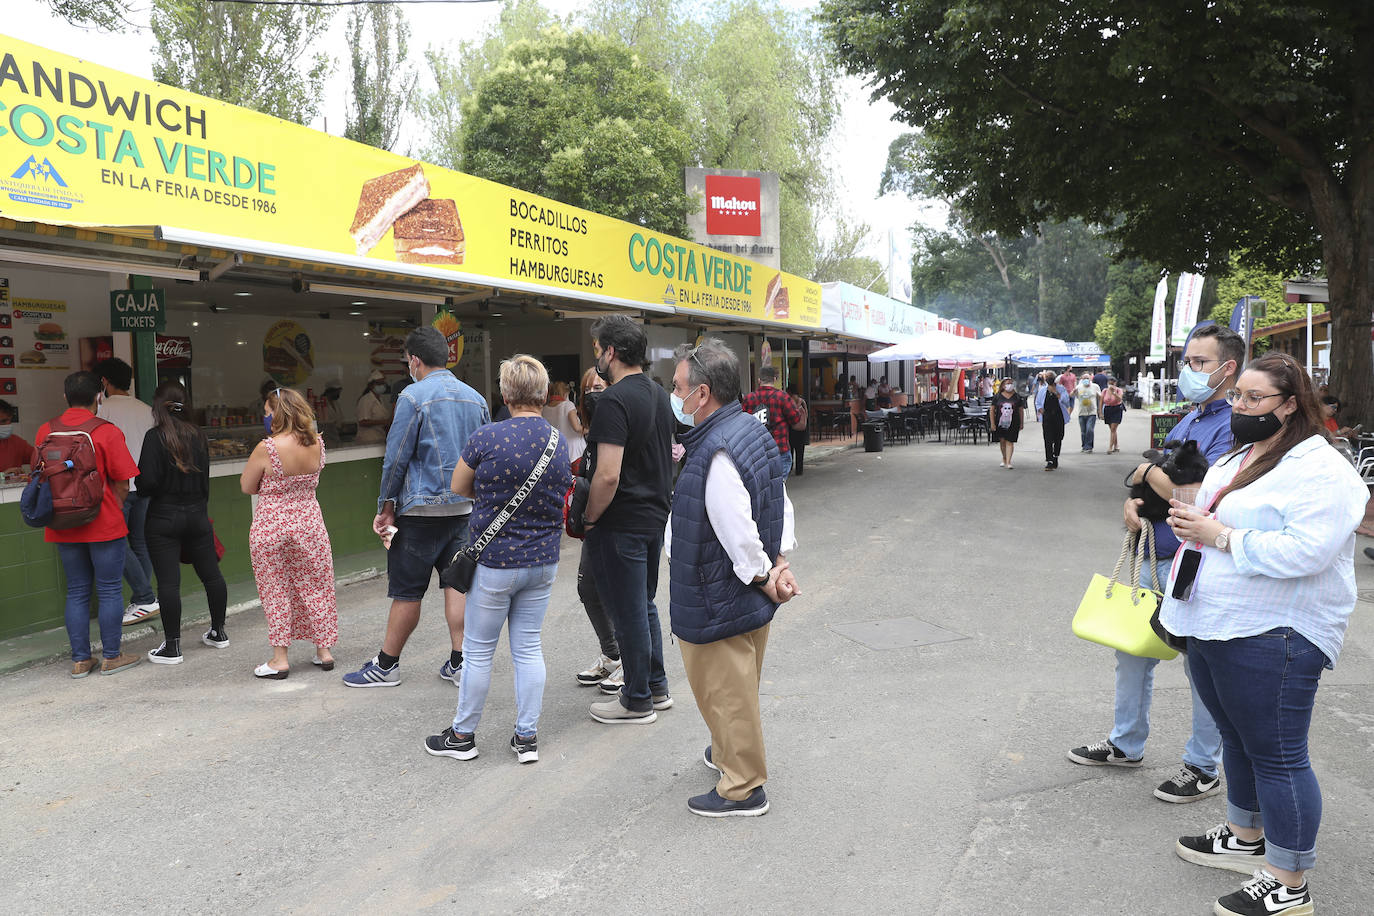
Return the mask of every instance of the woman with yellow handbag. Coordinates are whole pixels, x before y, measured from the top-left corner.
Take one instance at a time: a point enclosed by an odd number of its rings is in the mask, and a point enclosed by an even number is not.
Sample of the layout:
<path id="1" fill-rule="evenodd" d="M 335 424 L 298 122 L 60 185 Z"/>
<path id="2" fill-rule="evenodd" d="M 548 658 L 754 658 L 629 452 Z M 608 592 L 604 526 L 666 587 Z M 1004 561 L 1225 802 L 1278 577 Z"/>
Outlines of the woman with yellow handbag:
<path id="1" fill-rule="evenodd" d="M 1354 535 L 1369 495 L 1351 465 L 1329 444 L 1312 382 L 1297 361 L 1285 354 L 1270 354 L 1253 362 L 1229 394 L 1236 449 L 1209 470 L 1194 507 L 1172 500 L 1169 523 L 1183 544 L 1171 572 L 1159 620 L 1168 631 L 1188 638 L 1188 661 L 1195 687 L 1220 728 L 1227 785 L 1227 821 L 1201 835 L 1180 837 L 1175 850 L 1185 861 L 1255 875 L 1241 889 L 1218 900 L 1214 912 L 1239 916 L 1303 916 L 1314 912 L 1304 873 L 1315 864 L 1315 841 L 1321 814 L 1321 794 L 1308 757 L 1308 732 L 1320 675 L 1337 657 L 1356 598 L 1353 565 Z"/>

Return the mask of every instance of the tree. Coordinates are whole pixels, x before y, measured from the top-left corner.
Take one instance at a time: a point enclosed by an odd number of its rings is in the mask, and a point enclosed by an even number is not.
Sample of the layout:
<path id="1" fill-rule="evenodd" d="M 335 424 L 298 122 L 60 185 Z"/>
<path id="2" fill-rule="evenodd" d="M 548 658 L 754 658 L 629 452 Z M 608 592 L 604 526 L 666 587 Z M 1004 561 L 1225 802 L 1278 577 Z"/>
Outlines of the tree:
<path id="1" fill-rule="evenodd" d="M 1333 390 L 1364 419 L 1374 423 L 1374 371 L 1368 338 L 1374 267 L 1374 6 L 1317 1 L 1242 0 L 1198 5 L 1149 0 L 1130 4 L 1101 0 L 1056 4 L 1025 0 L 823 0 L 824 29 L 849 71 L 869 75 L 877 95 L 886 96 L 931 139 L 937 180 L 948 186 L 974 189 L 970 207 L 982 226 L 1008 233 L 1047 219 L 1079 218 L 1107 226 L 1123 253 L 1179 269 L 1204 269 L 1241 250 L 1247 263 L 1283 272 L 1303 270 L 1320 258 L 1329 283 L 1333 342 Z"/>
<path id="2" fill-rule="evenodd" d="M 311 51 L 323 40 L 332 12 L 317 8 L 255 6 L 214 2 L 210 0 L 152 0 L 151 24 L 160 57 L 153 65 L 153 77 L 163 83 L 288 120 L 306 124 L 316 112 L 330 64 L 328 55 Z"/>
<path id="3" fill-rule="evenodd" d="M 129 18 L 126 4 L 118 0 L 45 0 L 51 12 L 74 25 L 85 27 L 92 27 L 108 31 L 123 31 L 133 25 Z"/>
<path id="4" fill-rule="evenodd" d="M 886 271 L 879 261 L 860 253 L 871 235 L 871 228 L 865 223 L 852 223 L 841 216 L 836 216 L 834 234 L 822 241 L 817 255 L 812 279 L 821 282 L 841 281 L 885 295 L 889 292 Z"/>
<path id="5" fill-rule="evenodd" d="M 409 28 L 399 7 L 374 5 L 351 13 L 348 22 L 352 81 L 350 98 L 351 106 L 344 134 L 347 138 L 389 151 L 394 145 L 417 78 L 416 72 L 405 64 L 408 48 Z"/>
<path id="6" fill-rule="evenodd" d="M 537 0 L 506 0 L 497 19 L 482 36 L 459 44 L 456 49 L 429 48 L 424 54 L 436 88 L 419 96 L 416 105 L 422 123 L 428 126 L 428 134 L 415 153 L 416 157 L 457 170 L 462 170 L 462 107 L 475 92 L 478 83 L 497 68 L 508 47 L 521 40 L 536 40 L 546 28 L 566 25 L 566 21 L 556 16 Z"/>
<path id="7" fill-rule="evenodd" d="M 1135 357 L 1137 373 L 1143 372 L 1150 349 L 1155 292 L 1162 273 L 1160 267 L 1135 259 L 1112 263 L 1107 271 L 1107 293 L 1103 313 L 1096 323 L 1093 338 L 1122 368 L 1129 357 Z M 1165 328 L 1170 328 L 1168 321 L 1171 314 L 1172 286 L 1176 286 L 1176 278 L 1166 294 L 1165 311 Z"/>
<path id="8" fill-rule="evenodd" d="M 670 234 L 684 236 L 691 203 L 682 180 L 690 146 L 682 107 L 671 96 L 665 78 L 642 64 L 624 44 L 586 32 L 551 29 L 539 41 L 520 41 L 509 47 L 499 66 L 481 81 L 463 109 L 461 152 L 464 169 L 469 173 Z"/>

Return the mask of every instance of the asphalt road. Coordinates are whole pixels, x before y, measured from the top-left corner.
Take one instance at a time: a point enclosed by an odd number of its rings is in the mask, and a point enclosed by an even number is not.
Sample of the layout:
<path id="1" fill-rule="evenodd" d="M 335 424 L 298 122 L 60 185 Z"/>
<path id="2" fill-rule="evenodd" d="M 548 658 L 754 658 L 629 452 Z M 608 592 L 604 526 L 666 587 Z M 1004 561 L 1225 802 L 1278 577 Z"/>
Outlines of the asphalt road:
<path id="1" fill-rule="evenodd" d="M 188 648 L 186 664 L 73 681 L 58 663 L 0 678 L 1 893 L 11 913 L 276 911 L 595 912 L 1042 914 L 1202 914 L 1242 876 L 1185 864 L 1172 852 L 1176 835 L 1200 832 L 1225 819 L 1221 797 L 1182 807 L 1155 801 L 1150 791 L 1177 768 L 1189 721 L 1189 696 L 1179 661 L 1160 666 L 1146 766 L 1129 771 L 1074 766 L 1066 749 L 1104 737 L 1111 725 L 1112 653 L 1073 638 L 1068 623 L 1091 573 L 1109 570 L 1120 546 L 1121 477 L 1145 443 L 1146 417 L 1128 413 L 1121 455 L 1081 454 L 1072 428 L 1059 473 L 1040 472 L 1038 426 L 1027 431 L 1016 470 L 1001 470 L 995 447 L 924 442 L 872 454 L 854 450 L 815 464 L 791 485 L 802 544 L 793 559 L 805 595 L 783 608 L 774 623 L 763 685 L 772 810 L 765 818 L 710 820 L 690 816 L 684 801 L 714 784 L 699 755 L 707 739 L 673 644 L 666 651 L 675 705 L 649 727 L 601 726 L 586 715 L 595 695 L 572 678 L 597 652 L 574 589 L 578 545 L 568 541 L 544 633 L 548 675 L 537 765 L 519 767 L 507 747 L 515 710 L 503 639 L 473 762 L 429 757 L 420 742 L 451 721 L 457 690 L 436 676 L 448 647 L 436 598 L 402 659 L 404 683 L 396 689 L 347 690 L 338 676 L 376 652 L 386 608 L 384 583 L 375 580 L 341 591 L 340 671 L 313 671 L 307 644 L 294 649 L 288 681 L 255 682 L 251 669 L 269 656 L 258 611 L 230 618 L 231 649 Z M 1312 731 L 1312 753 L 1326 800 L 1312 893 L 1323 916 L 1368 916 L 1374 871 L 1367 843 L 1374 834 L 1374 603 L 1359 602 L 1338 668 L 1324 676 Z M 1360 587 L 1374 598 L 1374 566 L 1356 551 Z M 915 635 L 945 640 L 915 647 L 873 648 Z"/>

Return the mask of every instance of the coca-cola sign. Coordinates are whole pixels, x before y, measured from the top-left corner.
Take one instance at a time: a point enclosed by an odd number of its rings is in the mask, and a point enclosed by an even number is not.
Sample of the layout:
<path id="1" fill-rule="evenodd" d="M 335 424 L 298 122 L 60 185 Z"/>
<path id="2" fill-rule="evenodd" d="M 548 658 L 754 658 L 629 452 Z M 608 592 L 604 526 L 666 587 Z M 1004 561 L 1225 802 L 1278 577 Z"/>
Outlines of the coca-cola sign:
<path id="1" fill-rule="evenodd" d="M 192 353 L 191 338 L 180 336 L 169 336 L 158 334 L 155 339 L 156 368 L 163 369 L 190 368 L 192 364 Z"/>

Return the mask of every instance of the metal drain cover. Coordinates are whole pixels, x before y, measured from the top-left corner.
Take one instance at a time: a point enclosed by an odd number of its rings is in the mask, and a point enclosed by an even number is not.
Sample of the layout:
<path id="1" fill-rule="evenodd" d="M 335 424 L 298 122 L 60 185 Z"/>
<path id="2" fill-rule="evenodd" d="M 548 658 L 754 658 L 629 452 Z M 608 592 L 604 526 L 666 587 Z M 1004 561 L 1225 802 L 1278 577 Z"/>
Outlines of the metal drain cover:
<path id="1" fill-rule="evenodd" d="M 882 650 L 906 648 L 960 640 L 969 638 L 961 634 L 913 617 L 897 618 L 833 625 L 829 628 L 839 634 L 874 650 Z"/>

